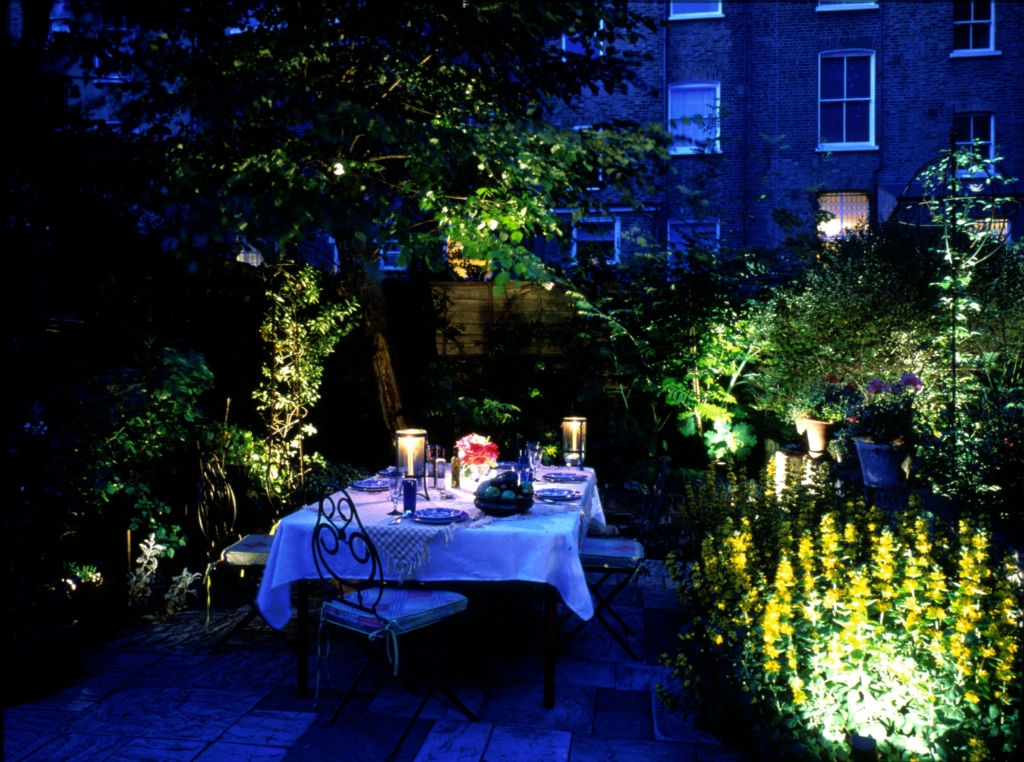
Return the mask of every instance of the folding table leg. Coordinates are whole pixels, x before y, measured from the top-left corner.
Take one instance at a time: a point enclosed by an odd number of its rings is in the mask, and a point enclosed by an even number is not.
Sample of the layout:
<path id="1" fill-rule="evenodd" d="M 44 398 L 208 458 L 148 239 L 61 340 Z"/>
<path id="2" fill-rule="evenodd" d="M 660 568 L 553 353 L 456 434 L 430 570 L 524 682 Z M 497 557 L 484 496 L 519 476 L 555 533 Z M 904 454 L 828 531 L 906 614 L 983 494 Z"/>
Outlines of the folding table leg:
<path id="1" fill-rule="evenodd" d="M 309 694 L 309 646 L 308 642 L 309 616 L 308 606 L 309 602 L 308 587 L 305 581 L 300 580 L 297 584 L 297 606 L 298 610 L 297 625 L 298 632 L 297 655 L 298 660 L 297 669 L 297 698 L 307 698 Z"/>
<path id="2" fill-rule="evenodd" d="M 550 585 L 545 585 L 544 603 L 546 632 L 544 658 L 544 697 L 543 704 L 544 708 L 551 709 L 555 704 L 555 659 L 558 642 L 558 626 L 556 614 L 557 605 L 556 592 L 554 587 Z"/>

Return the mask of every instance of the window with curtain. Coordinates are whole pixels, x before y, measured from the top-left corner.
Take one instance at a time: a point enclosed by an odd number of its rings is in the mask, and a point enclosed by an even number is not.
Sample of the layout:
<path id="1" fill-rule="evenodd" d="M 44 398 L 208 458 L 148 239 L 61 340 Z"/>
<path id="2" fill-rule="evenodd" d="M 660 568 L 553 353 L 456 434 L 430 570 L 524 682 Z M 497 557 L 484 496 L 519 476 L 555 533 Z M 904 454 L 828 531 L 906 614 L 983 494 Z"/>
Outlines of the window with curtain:
<path id="1" fill-rule="evenodd" d="M 818 198 L 819 211 L 831 213 L 831 219 L 819 223 L 818 231 L 823 240 L 832 240 L 845 237 L 850 231 L 867 225 L 869 217 L 869 195 L 865 192 L 830 192 L 820 194 Z"/>
<path id="2" fill-rule="evenodd" d="M 870 51 L 835 51 L 821 54 L 819 61 L 819 123 L 820 149 L 828 150 L 838 147 L 874 147 L 874 53 Z"/>
<path id="3" fill-rule="evenodd" d="M 675 140 L 670 151 L 677 154 L 720 152 L 718 111 L 719 103 L 719 82 L 685 82 L 670 85 L 668 95 L 668 130 Z"/>

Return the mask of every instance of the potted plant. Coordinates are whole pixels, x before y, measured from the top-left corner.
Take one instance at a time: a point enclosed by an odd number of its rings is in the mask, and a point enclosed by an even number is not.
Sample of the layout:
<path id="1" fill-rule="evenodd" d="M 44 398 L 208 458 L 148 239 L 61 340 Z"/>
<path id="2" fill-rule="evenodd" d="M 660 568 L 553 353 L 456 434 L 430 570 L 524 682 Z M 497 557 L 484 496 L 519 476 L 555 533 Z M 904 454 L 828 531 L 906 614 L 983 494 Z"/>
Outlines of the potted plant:
<path id="1" fill-rule="evenodd" d="M 814 381 L 799 394 L 790 399 L 788 409 L 790 419 L 795 423 L 798 434 L 807 436 L 809 456 L 817 459 L 823 455 L 832 436 L 846 418 L 849 408 L 859 402 L 860 398 L 853 385 L 839 386 L 837 376 L 827 376 L 823 381 Z"/>
<path id="2" fill-rule="evenodd" d="M 865 402 L 851 415 L 850 425 L 860 460 L 865 485 L 870 487 L 889 488 L 901 486 L 909 475 L 910 449 L 915 440 L 914 421 L 914 396 L 924 387 L 921 379 L 913 373 L 904 373 L 896 383 L 873 379 L 867 384 Z"/>

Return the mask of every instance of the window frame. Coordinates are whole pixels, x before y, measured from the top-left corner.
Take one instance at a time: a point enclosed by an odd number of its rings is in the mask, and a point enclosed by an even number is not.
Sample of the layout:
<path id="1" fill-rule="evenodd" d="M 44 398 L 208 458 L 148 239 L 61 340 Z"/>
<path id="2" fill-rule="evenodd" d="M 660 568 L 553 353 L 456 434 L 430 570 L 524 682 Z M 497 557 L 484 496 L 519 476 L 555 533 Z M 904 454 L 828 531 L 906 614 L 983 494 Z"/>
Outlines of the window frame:
<path id="1" fill-rule="evenodd" d="M 603 190 L 607 187 L 603 177 L 603 167 L 598 166 L 596 169 L 595 181 L 598 185 L 592 185 L 584 186 L 584 190 L 591 192 L 598 192 Z M 585 130 L 589 130 L 593 129 L 592 125 L 578 125 L 571 128 L 573 132 L 580 133 Z"/>
<path id="2" fill-rule="evenodd" d="M 878 2 L 873 2 L 870 0 L 817 0 L 816 12 L 854 11 L 865 10 L 877 10 L 879 6 Z"/>
<path id="3" fill-rule="evenodd" d="M 718 248 L 721 240 L 721 220 L 717 217 L 708 217 L 703 219 L 691 218 L 672 218 L 666 221 L 666 248 L 668 255 L 668 262 L 670 269 L 678 269 L 687 267 L 686 259 L 689 253 L 687 249 L 673 241 L 673 227 L 687 227 L 689 235 L 702 235 L 699 232 L 695 234 L 692 229 L 696 226 L 714 226 L 713 248 Z"/>
<path id="4" fill-rule="evenodd" d="M 822 241 L 832 241 L 845 239 L 850 231 L 870 224 L 872 210 L 871 195 L 867 190 L 830 190 L 820 192 L 817 196 L 816 200 L 818 211 L 824 211 L 834 214 L 833 220 L 818 225 L 817 234 Z M 854 225 L 843 225 L 844 213 L 842 209 L 837 213 L 830 209 L 824 209 L 823 199 L 828 196 L 840 197 L 838 203 L 843 204 L 843 197 L 850 197 L 857 196 L 861 197 L 858 201 L 864 203 L 864 217 Z M 822 227 L 837 221 L 839 225 L 838 232 L 828 236 Z"/>
<path id="5" fill-rule="evenodd" d="M 390 272 L 403 272 L 408 270 L 408 264 L 403 265 L 397 264 L 402 252 L 402 246 L 398 243 L 397 239 L 387 239 L 380 245 L 380 258 L 378 262 L 379 271 Z M 393 254 L 395 264 L 388 264 L 389 254 Z"/>
<path id="6" fill-rule="evenodd" d="M 876 139 L 876 54 L 875 50 L 851 48 L 826 51 L 820 52 L 818 58 L 818 93 L 817 97 L 818 139 L 817 152 L 866 151 L 878 150 Z M 823 140 L 822 119 L 822 104 L 826 102 L 832 103 L 837 102 L 845 103 L 866 100 L 862 98 L 846 98 L 845 90 L 847 85 L 845 61 L 850 58 L 869 57 L 869 69 L 870 93 L 867 99 L 868 105 L 868 140 L 856 142 L 847 141 L 831 143 Z M 844 62 L 844 97 L 840 99 L 822 99 L 822 64 L 825 59 L 843 58 Z M 844 137 L 847 130 L 846 112 L 844 107 L 843 123 Z"/>
<path id="7" fill-rule="evenodd" d="M 611 259 L 606 258 L 604 264 L 609 265 L 616 265 L 621 263 L 621 217 L 616 215 L 609 217 L 582 217 L 572 225 L 572 235 L 571 258 L 574 263 L 579 264 L 577 244 L 577 233 L 580 226 L 586 224 L 612 225 L 613 236 L 611 240 L 613 244 L 613 255 Z M 606 239 L 590 239 L 594 240 L 608 240 Z"/>
<path id="8" fill-rule="evenodd" d="M 579 52 L 575 51 L 571 51 L 566 48 L 567 41 L 573 41 L 567 34 L 563 32 L 560 38 L 560 47 L 563 54 L 568 53 L 574 55 L 578 55 L 590 57 L 595 57 L 587 53 L 585 49 Z M 593 42 L 594 48 L 597 57 L 601 57 L 605 55 L 604 42 L 596 38 Z M 599 29 L 604 31 L 605 25 L 603 18 L 599 24 Z M 562 60 L 566 61 L 564 54 Z"/>
<path id="9" fill-rule="evenodd" d="M 666 129 L 673 138 L 673 143 L 669 148 L 669 155 L 697 155 L 705 153 L 721 154 L 721 82 L 714 80 L 685 80 L 669 84 L 667 90 Z M 672 127 L 673 118 L 667 115 L 672 112 L 672 96 L 674 91 L 689 89 L 706 89 L 714 86 L 715 96 L 714 113 L 712 117 L 714 124 L 714 136 L 708 142 L 708 146 L 686 145 L 677 144 L 677 136 Z M 694 117 L 677 117 L 677 119 L 686 118 L 691 119 Z"/>
<path id="10" fill-rule="evenodd" d="M 988 40 L 988 47 L 980 48 L 955 48 L 955 35 L 954 33 L 953 47 L 950 53 L 950 58 L 966 57 L 993 56 L 1002 55 L 995 45 L 996 27 L 996 5 L 995 0 L 965 0 L 971 4 L 971 19 L 967 21 L 958 21 L 954 19 L 952 22 L 954 30 L 959 25 L 967 25 L 971 26 L 983 24 L 987 24 L 989 29 Z M 974 21 L 974 10 L 978 2 L 989 2 L 989 19 L 985 21 Z M 973 40 L 973 33 L 970 38 Z"/>
<path id="11" fill-rule="evenodd" d="M 954 139 L 954 148 L 974 146 L 974 119 L 987 117 L 989 121 L 989 140 L 981 145 L 987 145 L 987 155 L 983 155 L 983 159 L 991 162 L 996 156 L 995 148 L 996 138 L 996 127 L 995 112 L 981 111 L 954 113 L 954 129 L 956 118 L 970 118 L 971 133 L 967 140 Z M 986 173 L 972 173 L 967 169 L 957 168 L 957 177 L 969 177 L 984 176 Z"/>
<path id="12" fill-rule="evenodd" d="M 706 11 L 691 13 L 673 13 L 672 6 L 679 3 L 667 2 L 667 20 L 672 21 L 698 19 L 719 18 L 724 18 L 721 1 L 716 3 L 717 7 L 717 11 Z"/>

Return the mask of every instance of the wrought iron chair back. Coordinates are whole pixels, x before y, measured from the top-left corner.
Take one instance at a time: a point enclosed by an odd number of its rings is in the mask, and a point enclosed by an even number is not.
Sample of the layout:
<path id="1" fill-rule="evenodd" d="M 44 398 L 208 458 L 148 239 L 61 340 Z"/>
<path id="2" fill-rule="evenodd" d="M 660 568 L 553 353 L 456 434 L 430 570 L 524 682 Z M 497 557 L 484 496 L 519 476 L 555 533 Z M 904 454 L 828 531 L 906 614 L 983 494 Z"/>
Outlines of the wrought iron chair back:
<path id="1" fill-rule="evenodd" d="M 244 578 L 246 570 L 253 570 L 258 573 L 265 567 L 272 539 L 271 534 L 252 533 L 244 536 L 238 531 L 239 509 L 234 490 L 227 476 L 221 457 L 216 453 L 202 453 L 199 459 L 198 526 L 206 541 L 207 564 L 203 581 L 206 590 L 207 624 L 209 629 L 211 617 L 213 571 L 217 569 L 238 570 L 240 578 Z M 234 635 L 249 625 L 259 614 L 254 597 L 241 581 L 233 587 L 241 594 L 249 608 L 248 612 L 214 643 L 213 652 L 219 651 Z M 294 648 L 282 632 L 278 634 L 289 648 Z"/>
<path id="2" fill-rule="evenodd" d="M 466 608 L 466 598 L 462 595 L 441 591 L 428 592 L 426 598 L 407 588 L 385 587 L 384 570 L 377 548 L 366 530 L 350 495 L 339 484 L 326 484 L 319 499 L 317 519 L 312 536 L 312 549 L 315 567 L 327 594 L 321 609 L 317 664 L 317 699 L 319 694 L 322 655 L 330 658 L 330 639 L 325 656 L 322 647 L 325 625 L 332 624 L 367 637 L 369 642 L 383 643 L 397 679 L 399 666 L 398 647 L 399 634 L 430 625 Z M 422 696 L 418 706 L 386 760 L 394 759 L 433 693 L 439 691 L 472 722 L 478 718 L 436 677 Z M 371 662 L 368 657 L 326 724 L 332 725 L 359 684 Z M 354 580 L 349 556 L 363 573 Z M 404 599 L 404 605 L 395 607 L 398 598 Z"/>
<path id="3" fill-rule="evenodd" d="M 238 509 L 234 491 L 226 475 L 220 458 L 215 452 L 200 455 L 199 466 L 198 522 L 201 531 L 206 540 L 208 561 L 216 561 L 225 548 L 240 539 L 240 535 L 236 528 L 238 517 Z"/>
<path id="4" fill-rule="evenodd" d="M 319 500 L 317 522 L 312 535 L 312 546 L 314 561 L 320 579 L 330 599 L 371 615 L 382 622 L 387 621 L 377 612 L 384 590 L 384 569 L 376 547 L 366 531 L 351 498 L 339 484 L 326 484 Z M 353 580 L 350 573 L 340 577 L 331 561 L 339 558 L 340 554 L 348 554 L 366 572 L 357 580 Z M 357 595 L 347 597 L 338 593 L 347 588 L 353 590 Z"/>
<path id="5" fill-rule="evenodd" d="M 663 456 L 659 465 L 654 488 L 651 494 L 647 496 L 644 502 L 644 510 L 641 518 L 637 541 L 647 550 L 659 522 L 664 500 L 664 484 L 667 467 L 667 457 Z"/>

